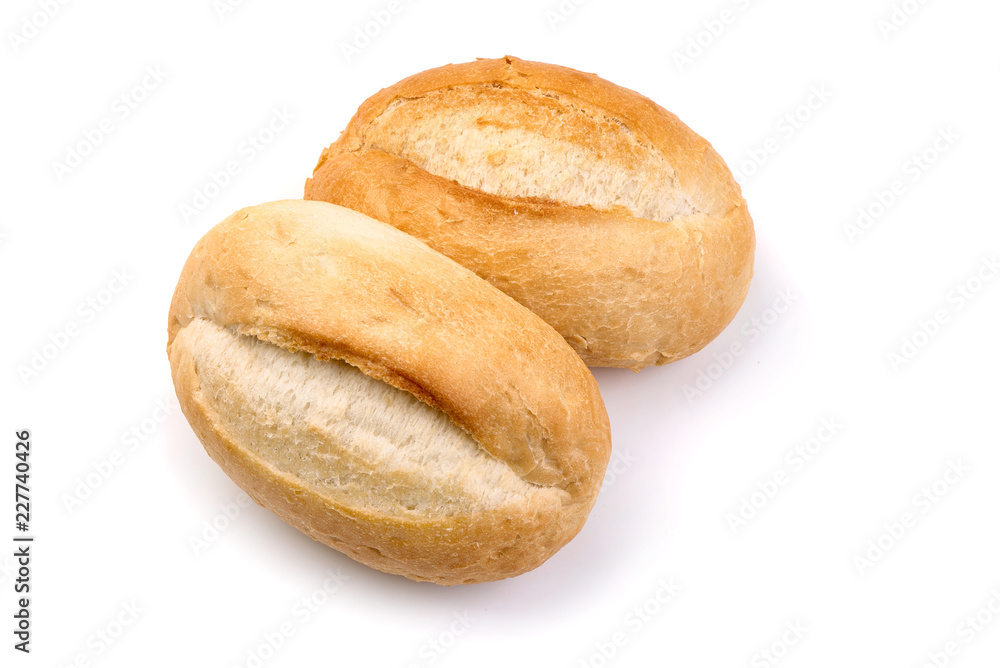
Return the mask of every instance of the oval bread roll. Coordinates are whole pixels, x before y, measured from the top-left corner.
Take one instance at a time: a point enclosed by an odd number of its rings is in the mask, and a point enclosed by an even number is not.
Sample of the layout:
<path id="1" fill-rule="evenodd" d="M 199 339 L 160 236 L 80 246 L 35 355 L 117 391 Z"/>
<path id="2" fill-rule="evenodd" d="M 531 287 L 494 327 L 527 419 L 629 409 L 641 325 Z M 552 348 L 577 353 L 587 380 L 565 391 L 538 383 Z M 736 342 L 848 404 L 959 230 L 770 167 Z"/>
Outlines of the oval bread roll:
<path id="1" fill-rule="evenodd" d="M 353 211 L 322 202 L 283 201 L 242 209 L 215 227 L 198 242 L 184 268 L 170 308 L 168 351 L 176 392 L 184 413 L 210 456 L 257 502 L 309 536 L 379 570 L 443 584 L 473 583 L 511 577 L 539 566 L 580 531 L 599 491 L 611 449 L 607 415 L 593 376 L 558 333 L 532 313 L 467 270 L 404 233 Z"/>
<path id="2" fill-rule="evenodd" d="M 636 368 L 678 360 L 703 348 L 731 322 L 747 294 L 752 273 L 755 240 L 752 222 L 738 186 L 718 153 L 674 115 L 635 92 L 575 70 L 508 57 L 443 67 L 420 73 L 377 93 L 362 105 L 339 140 L 325 150 L 305 188 L 305 199 L 323 200 L 358 210 L 419 238 L 470 269 L 542 317 L 566 338 L 588 365 Z"/>

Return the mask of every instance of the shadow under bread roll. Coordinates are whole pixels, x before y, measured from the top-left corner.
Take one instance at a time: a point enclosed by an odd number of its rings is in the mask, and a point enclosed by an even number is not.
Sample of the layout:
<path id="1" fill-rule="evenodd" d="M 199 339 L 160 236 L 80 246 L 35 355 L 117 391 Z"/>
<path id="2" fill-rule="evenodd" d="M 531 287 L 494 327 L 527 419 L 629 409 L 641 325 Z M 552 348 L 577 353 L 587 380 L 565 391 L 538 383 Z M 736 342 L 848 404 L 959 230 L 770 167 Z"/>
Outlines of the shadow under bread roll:
<path id="1" fill-rule="evenodd" d="M 397 227 L 464 265 L 542 317 L 565 337 L 588 365 L 637 368 L 679 360 L 703 348 L 729 324 L 744 301 L 751 280 L 755 242 L 753 224 L 737 184 L 718 152 L 674 115 L 638 93 L 576 70 L 508 57 L 442 67 L 417 74 L 375 94 L 362 105 L 338 141 L 324 150 L 305 188 L 305 198 L 347 206 Z"/>
<path id="2" fill-rule="evenodd" d="M 185 416 L 209 454 L 251 498 L 306 534 L 378 570 L 442 584 L 475 583 L 514 576 L 539 566 L 578 533 L 595 501 L 611 451 L 607 415 L 593 376 L 562 338 L 542 320 L 469 271 L 406 234 L 356 212 L 329 204 L 296 200 L 264 204 L 237 211 L 202 237 L 186 262 L 170 307 L 168 352 L 176 392 Z"/>

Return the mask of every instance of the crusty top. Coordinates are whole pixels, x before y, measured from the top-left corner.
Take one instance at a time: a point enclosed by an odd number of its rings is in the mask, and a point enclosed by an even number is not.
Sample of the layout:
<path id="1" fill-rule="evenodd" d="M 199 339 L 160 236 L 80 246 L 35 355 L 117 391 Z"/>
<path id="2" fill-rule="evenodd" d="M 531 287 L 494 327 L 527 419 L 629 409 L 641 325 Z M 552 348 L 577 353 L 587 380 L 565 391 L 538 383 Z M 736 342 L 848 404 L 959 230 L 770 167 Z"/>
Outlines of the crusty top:
<path id="1" fill-rule="evenodd" d="M 675 202 L 677 215 L 700 213 L 723 219 L 744 201 L 726 164 L 711 145 L 670 112 L 639 93 L 596 76 L 565 67 L 508 57 L 497 59 L 482 59 L 468 63 L 452 64 L 418 73 L 376 93 L 359 108 L 337 145 L 347 152 L 372 147 L 413 160 L 406 149 L 420 151 L 402 136 L 389 137 L 393 130 L 412 135 L 414 122 L 424 122 L 428 116 L 414 103 L 434 93 L 467 94 L 480 97 L 474 105 L 463 99 L 431 101 L 428 108 L 447 119 L 448 114 L 472 106 L 482 116 L 473 123 L 478 128 L 492 124 L 507 133 L 526 128 L 551 140 L 566 141 L 579 147 L 589 147 L 632 174 L 649 180 L 660 196 L 669 196 L 675 186 L 684 201 Z M 552 146 L 542 152 L 550 157 L 546 178 L 558 177 L 558 161 L 552 161 Z M 660 219 L 653 204 L 632 211 L 640 217 Z M 533 94 L 533 100 L 520 105 L 510 90 Z M 568 109 L 590 117 L 588 122 L 570 123 Z M 449 148 L 439 140 L 423 152 L 429 155 Z M 462 178 L 422 164 L 430 172 L 462 182 Z M 477 160 L 468 153 L 462 161 L 462 169 L 471 169 Z M 498 158 L 487 154 L 485 165 L 498 172 Z M 390 119 L 393 114 L 404 112 L 414 106 L 413 117 Z M 632 140 L 603 144 L 621 132 Z M 570 198 L 556 196 L 548 198 L 570 204 L 583 204 Z M 664 160 L 641 164 L 652 153 Z M 598 208 L 611 208 L 594 201 L 594 192 L 590 190 L 591 204 Z M 513 145 L 503 159 L 525 148 Z M 467 152 L 472 148 L 467 141 L 456 149 Z M 628 184 L 617 184 L 619 193 L 627 189 Z M 545 110 L 544 103 L 563 109 Z M 462 184 L 483 189 L 483 184 Z M 522 196 L 532 196 L 529 188 Z M 496 89 L 508 89 L 506 95 Z"/>
<path id="2" fill-rule="evenodd" d="M 592 496 L 601 482 L 610 447 L 607 417 L 593 376 L 558 333 L 519 304 L 457 264 L 396 229 L 348 209 L 321 202 L 288 200 L 241 209 L 214 228 L 199 241 L 185 266 L 171 305 L 168 346 L 186 325 L 198 317 L 294 351 L 305 351 L 321 359 L 340 359 L 444 412 L 489 452 L 529 483 L 563 488 L 573 496 Z"/>

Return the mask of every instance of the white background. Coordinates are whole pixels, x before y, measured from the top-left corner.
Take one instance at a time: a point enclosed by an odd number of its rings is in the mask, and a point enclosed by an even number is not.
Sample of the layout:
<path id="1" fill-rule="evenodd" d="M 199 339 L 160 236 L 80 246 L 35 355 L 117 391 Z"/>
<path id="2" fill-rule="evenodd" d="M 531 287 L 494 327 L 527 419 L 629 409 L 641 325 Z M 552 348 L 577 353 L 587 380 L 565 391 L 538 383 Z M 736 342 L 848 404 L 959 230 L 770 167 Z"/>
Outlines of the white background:
<path id="1" fill-rule="evenodd" d="M 997 449 L 999 284 L 983 263 L 1000 252 L 996 209 L 1000 56 L 997 3 L 969 0 L 903 3 L 913 14 L 886 35 L 892 1 L 611 2 L 564 3 L 565 20 L 554 21 L 560 3 L 411 0 L 350 60 L 342 50 L 387 2 L 247 1 L 221 16 L 212 1 L 151 3 L 102 0 L 66 3 L 48 20 L 33 0 L 7 0 L 0 15 L 2 112 L 0 284 L 3 338 L 0 591 L 4 666 L 248 666 L 817 666 L 921 666 L 932 659 L 966 668 L 999 665 L 1000 637 L 1000 456 Z M 418 584 L 368 569 L 296 532 L 256 505 L 232 511 L 240 492 L 209 459 L 177 410 L 164 417 L 157 402 L 173 405 L 165 347 L 167 305 L 181 267 L 196 239 L 238 207 L 300 195 L 316 160 L 367 96 L 407 75 L 441 64 L 506 54 L 574 66 L 638 90 L 674 112 L 714 145 L 741 177 L 758 236 L 756 276 L 744 310 L 714 344 L 689 360 L 642 372 L 596 371 L 613 425 L 615 473 L 581 534 L 543 567 L 510 581 L 455 588 Z M 14 430 L 33 431 L 33 651 L 29 657 L 12 650 Z M 231 159 L 241 171 L 186 221 L 182 211 Z M 266 128 L 276 108 L 295 116 L 251 161 L 243 143 Z M 112 131 L 67 174 L 56 166 L 107 118 Z M 820 432 L 824 419 L 840 425 L 804 466 L 792 454 Z M 249 659 L 283 623 L 292 633 L 258 665 Z M 878 213 L 861 233 L 849 233 L 861 207 Z M 669 603 L 656 600 L 661 579 L 680 588 Z M 745 525 L 732 526 L 745 501 L 759 506 Z M 21 377 L 43 348 L 50 356 L 36 375 Z M 322 591 L 330 569 L 344 580 L 335 595 Z M 124 118 L 122 95 L 144 98 Z M 952 463 L 964 473 L 935 488 Z M 306 618 L 301 598 L 323 599 Z M 227 525 L 212 541 L 205 522 Z M 792 306 L 771 310 L 783 290 Z M 913 170 L 925 150 L 934 164 Z M 192 536 L 208 544 L 195 555 Z"/>

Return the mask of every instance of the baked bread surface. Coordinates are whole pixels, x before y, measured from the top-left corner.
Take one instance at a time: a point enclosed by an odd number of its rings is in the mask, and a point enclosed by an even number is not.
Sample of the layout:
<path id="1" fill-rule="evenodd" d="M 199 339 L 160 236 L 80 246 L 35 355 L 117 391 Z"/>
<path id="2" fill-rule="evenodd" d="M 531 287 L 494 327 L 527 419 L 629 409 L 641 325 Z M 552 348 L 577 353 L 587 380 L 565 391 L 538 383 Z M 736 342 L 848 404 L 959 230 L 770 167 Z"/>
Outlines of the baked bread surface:
<path id="1" fill-rule="evenodd" d="M 514 576 L 540 565 L 579 532 L 595 500 L 611 450 L 607 416 L 593 377 L 565 341 L 542 320 L 467 270 L 400 231 L 355 212 L 322 202 L 284 201 L 244 209 L 230 216 L 199 241 L 185 266 L 170 307 L 168 349 L 175 386 L 184 413 L 212 458 L 256 501 L 308 535 L 380 570 L 444 584 L 472 583 Z"/>
<path id="2" fill-rule="evenodd" d="M 470 269 L 542 317 L 559 331 L 589 365 L 637 368 L 674 361 L 700 350 L 729 324 L 744 301 L 752 274 L 755 243 L 753 225 L 738 185 L 718 153 L 674 115 L 638 93 L 576 70 L 509 57 L 442 67 L 417 74 L 375 94 L 362 105 L 339 140 L 324 150 L 304 192 L 306 199 L 323 200 L 356 209 L 419 238 Z"/>

